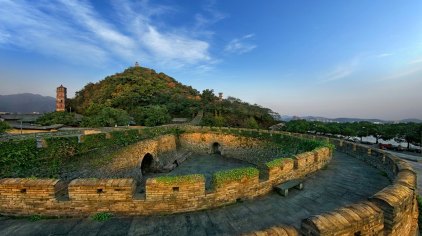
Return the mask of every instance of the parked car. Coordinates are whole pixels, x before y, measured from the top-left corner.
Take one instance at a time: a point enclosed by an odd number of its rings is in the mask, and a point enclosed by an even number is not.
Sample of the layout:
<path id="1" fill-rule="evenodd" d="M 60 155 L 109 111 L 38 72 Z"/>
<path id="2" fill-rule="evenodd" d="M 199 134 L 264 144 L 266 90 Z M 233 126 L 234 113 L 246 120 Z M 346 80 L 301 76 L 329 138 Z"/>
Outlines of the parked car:
<path id="1" fill-rule="evenodd" d="M 393 146 L 393 150 L 398 151 L 403 151 L 406 149 L 400 145 L 396 146 Z"/>
<path id="2" fill-rule="evenodd" d="M 392 144 L 385 144 L 379 143 L 379 148 L 384 150 L 388 150 L 386 149 L 391 150 L 393 149 L 393 148 Z"/>

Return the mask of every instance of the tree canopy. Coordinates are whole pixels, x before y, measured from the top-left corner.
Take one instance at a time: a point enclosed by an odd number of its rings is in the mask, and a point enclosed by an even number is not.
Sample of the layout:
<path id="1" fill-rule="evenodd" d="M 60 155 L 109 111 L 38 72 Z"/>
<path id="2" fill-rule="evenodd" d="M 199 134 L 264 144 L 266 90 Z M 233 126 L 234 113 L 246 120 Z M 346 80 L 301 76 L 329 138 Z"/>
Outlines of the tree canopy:
<path id="1" fill-rule="evenodd" d="M 276 123 L 275 119 L 271 116 L 273 112 L 269 109 L 247 103 L 235 98 L 220 99 L 216 97 L 213 90 L 207 89 L 201 93 L 190 86 L 184 85 L 163 73 L 157 73 L 151 69 L 140 67 L 131 67 L 120 73 L 110 76 L 96 83 L 89 83 L 84 88 L 77 92 L 75 98 L 70 100 L 68 104 L 75 111 L 85 116 L 82 125 L 111 125 L 118 121 L 106 122 L 107 118 L 104 109 L 109 108 L 125 111 L 137 124 L 151 126 L 167 123 L 174 117 L 192 118 L 201 111 L 205 111 L 201 125 L 220 126 L 266 128 Z M 107 110 L 109 114 L 118 110 Z"/>

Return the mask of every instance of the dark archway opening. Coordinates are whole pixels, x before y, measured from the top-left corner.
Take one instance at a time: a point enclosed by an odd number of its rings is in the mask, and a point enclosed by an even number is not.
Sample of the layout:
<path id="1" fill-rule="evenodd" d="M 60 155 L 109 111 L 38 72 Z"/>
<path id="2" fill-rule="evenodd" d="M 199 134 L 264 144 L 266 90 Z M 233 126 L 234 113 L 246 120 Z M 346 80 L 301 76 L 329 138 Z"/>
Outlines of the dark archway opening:
<path id="1" fill-rule="evenodd" d="M 216 154 L 221 155 L 221 146 L 218 142 L 214 142 L 216 143 L 213 143 L 212 148 L 212 154 Z"/>
<path id="2" fill-rule="evenodd" d="M 153 157 L 150 153 L 146 153 L 141 163 L 141 170 L 143 176 L 145 174 L 152 171 L 152 169 Z"/>

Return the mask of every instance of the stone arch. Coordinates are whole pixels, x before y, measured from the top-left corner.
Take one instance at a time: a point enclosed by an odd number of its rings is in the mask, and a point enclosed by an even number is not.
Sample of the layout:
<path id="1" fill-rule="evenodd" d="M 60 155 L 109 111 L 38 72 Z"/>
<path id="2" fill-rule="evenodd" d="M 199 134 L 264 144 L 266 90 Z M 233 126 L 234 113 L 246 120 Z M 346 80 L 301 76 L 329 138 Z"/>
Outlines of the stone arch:
<path id="1" fill-rule="evenodd" d="M 213 154 L 217 154 L 221 155 L 222 154 L 221 150 L 221 146 L 220 143 L 216 142 L 214 142 L 211 147 L 211 153 Z"/>
<path id="2" fill-rule="evenodd" d="M 142 159 L 141 163 L 140 164 L 140 169 L 143 176 L 144 174 L 152 171 L 152 169 L 154 161 L 153 155 L 149 153 L 146 153 Z"/>

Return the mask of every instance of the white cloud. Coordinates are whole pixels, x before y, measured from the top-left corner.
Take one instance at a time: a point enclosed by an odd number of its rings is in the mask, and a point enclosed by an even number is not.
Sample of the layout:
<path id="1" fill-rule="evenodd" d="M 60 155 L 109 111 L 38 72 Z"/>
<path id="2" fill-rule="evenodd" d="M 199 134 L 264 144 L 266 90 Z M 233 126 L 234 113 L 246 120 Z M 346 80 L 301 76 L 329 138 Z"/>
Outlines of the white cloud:
<path id="1" fill-rule="evenodd" d="M 354 57 L 354 58 L 349 61 L 349 62 L 341 64 L 337 66 L 333 69 L 332 70 L 325 73 L 321 76 L 320 82 L 324 83 L 338 80 L 347 78 L 355 72 L 360 62 L 360 57 Z"/>
<path id="2" fill-rule="evenodd" d="M 209 44 L 206 40 L 197 38 L 198 32 L 175 28 L 169 28 L 164 22 L 158 21 L 155 17 L 172 10 L 167 6 L 152 5 L 147 1 L 134 2 L 125 0 L 117 2 L 111 2 L 114 8 L 111 15 L 102 15 L 88 1 L 71 1 L 61 0 L 57 2 L 43 1 L 36 2 L 24 1 L 0 0 L 0 44 L 11 44 L 16 47 L 41 54 L 48 55 L 78 63 L 117 63 L 121 61 L 129 63 L 139 60 L 143 63 L 157 63 L 163 65 L 171 65 L 179 67 L 207 65 L 213 61 L 209 51 Z M 115 21 L 117 17 L 119 21 Z"/>
<path id="3" fill-rule="evenodd" d="M 380 81 L 391 80 L 396 80 L 411 79 L 418 78 L 418 79 L 422 77 L 422 69 L 419 65 L 415 65 L 417 63 L 413 63 L 415 64 L 406 68 L 402 69 L 391 75 L 386 76 L 379 79 Z"/>
<path id="4" fill-rule="evenodd" d="M 409 64 L 417 64 L 422 63 L 422 58 L 417 58 L 419 59 L 415 59 L 409 62 Z"/>
<path id="5" fill-rule="evenodd" d="M 394 55 L 393 53 L 382 53 L 375 56 L 379 58 L 388 57 Z"/>
<path id="6" fill-rule="evenodd" d="M 249 42 L 248 43 L 249 39 L 250 39 L 254 37 L 254 34 L 247 34 L 249 35 L 245 35 L 240 38 L 236 38 L 232 40 L 226 45 L 225 50 L 225 51 L 229 53 L 242 54 L 246 53 L 251 51 L 257 47 L 256 45 Z"/>

